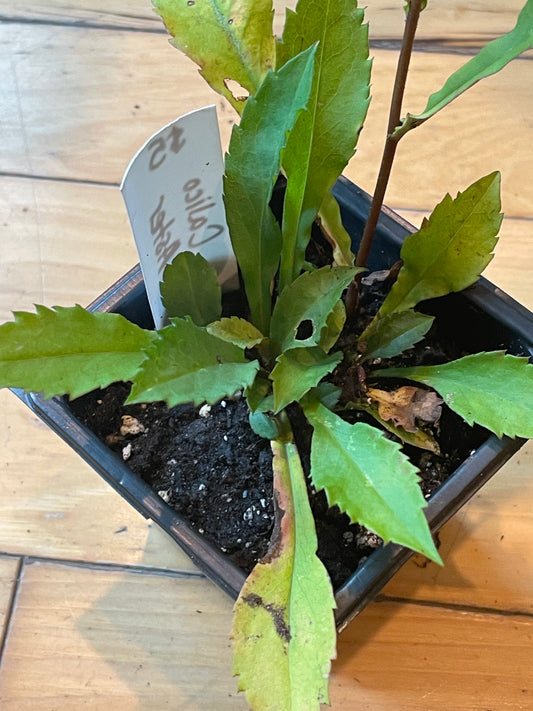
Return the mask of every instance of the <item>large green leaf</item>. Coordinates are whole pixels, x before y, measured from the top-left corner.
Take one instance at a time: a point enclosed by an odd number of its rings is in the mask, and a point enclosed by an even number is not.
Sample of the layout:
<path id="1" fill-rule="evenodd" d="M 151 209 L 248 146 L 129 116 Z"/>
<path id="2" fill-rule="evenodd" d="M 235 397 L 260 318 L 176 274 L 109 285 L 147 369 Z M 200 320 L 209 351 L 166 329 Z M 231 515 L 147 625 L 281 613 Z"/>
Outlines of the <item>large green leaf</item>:
<path id="1" fill-rule="evenodd" d="M 127 402 L 165 400 L 170 408 L 177 404 L 191 402 L 198 404 L 205 402 L 212 404 L 224 397 L 233 395 L 236 391 L 251 385 L 259 366 L 257 361 L 250 362 L 246 361 L 243 349 L 209 334 L 206 330 L 197 326 L 189 320 L 176 318 L 172 320 L 170 325 L 158 333 L 158 338 L 147 351 L 148 358 L 144 361 L 142 368 L 133 379 L 133 387 Z"/>
<path id="2" fill-rule="evenodd" d="M 312 81 L 315 47 L 311 47 L 286 64 L 277 72 L 269 73 L 255 96 L 247 101 L 240 125 L 234 127 L 225 165 L 224 198 L 227 219 L 234 252 L 241 270 L 254 325 L 263 333 L 268 333 L 271 309 L 271 282 L 278 267 L 281 249 L 281 231 L 269 205 L 274 183 L 280 170 L 280 153 L 299 113 L 307 104 Z"/>
<path id="3" fill-rule="evenodd" d="M 14 321 L 0 326 L 0 387 L 15 387 L 30 391 L 43 392 L 46 397 L 67 394 L 77 397 L 98 387 L 104 387 L 115 381 L 128 380 L 136 373 L 145 357 L 144 351 L 156 337 L 154 333 L 140 328 L 118 314 L 88 312 L 80 306 L 47 308 L 43 306 L 36 306 L 36 313 L 16 312 Z"/>
<path id="4" fill-rule="evenodd" d="M 313 518 L 308 501 L 305 480 L 298 454 L 292 442 L 273 441 L 272 446 L 274 457 L 274 490 L 277 502 L 277 518 L 273 539 L 267 556 L 256 566 L 245 583 L 235 606 L 232 634 L 234 642 L 234 673 L 239 675 L 239 689 L 245 691 L 249 705 L 255 711 L 319 711 L 321 703 L 328 703 L 327 682 L 331 660 L 335 655 L 334 597 L 326 570 L 316 555 L 317 541 Z"/>
<path id="5" fill-rule="evenodd" d="M 430 96 L 425 109 L 421 114 L 408 114 L 394 133 L 397 138 L 419 125 L 435 114 L 468 89 L 478 81 L 499 71 L 512 60 L 526 50 L 533 48 L 533 0 L 527 0 L 518 18 L 517 23 L 513 30 L 489 43 L 475 56 L 450 76 L 441 89 Z"/>
<path id="6" fill-rule="evenodd" d="M 284 352 L 278 357 L 276 365 L 271 374 L 271 378 L 273 382 L 274 410 L 277 413 L 293 401 L 299 401 L 309 390 L 317 385 L 324 376 L 331 372 L 342 359 L 342 352 L 336 352 L 326 356 L 320 347 L 311 348 L 297 348 Z"/>
<path id="7" fill-rule="evenodd" d="M 178 254 L 163 272 L 163 280 L 160 285 L 160 290 L 163 303 L 169 318 L 190 316 L 194 323 L 200 326 L 206 325 L 220 318 L 222 310 L 221 299 L 221 288 L 219 284 L 216 271 L 202 255 L 186 251 Z"/>
<path id="8" fill-rule="evenodd" d="M 271 329 L 271 337 L 276 346 L 285 351 L 295 347 L 316 346 L 320 341 L 323 330 L 327 323 L 328 318 L 333 311 L 343 292 L 361 269 L 348 267 L 331 267 L 327 266 L 312 272 L 304 272 L 282 292 L 278 298 L 273 311 Z M 305 321 L 309 322 L 310 332 L 299 338 L 298 327 Z"/>
<path id="9" fill-rule="evenodd" d="M 410 309 L 405 311 L 392 313 L 376 320 L 374 327 L 369 333 L 364 352 L 365 358 L 390 358 L 400 354 L 407 350 L 422 339 L 429 330 L 435 318 Z"/>
<path id="10" fill-rule="evenodd" d="M 304 261 L 305 249 L 310 237 L 312 223 L 329 191 L 353 154 L 368 109 L 371 62 L 368 58 L 368 26 L 362 24 L 364 13 L 353 0 L 299 0 L 296 11 L 288 10 L 282 40 L 277 49 L 277 65 L 280 66 L 303 49 L 318 42 L 313 85 L 307 112 L 301 114 L 289 138 L 282 160 L 283 167 L 288 179 L 283 218 L 283 245 L 280 276 L 280 291 L 299 275 Z"/>
<path id="11" fill-rule="evenodd" d="M 386 438 L 381 431 L 364 423 L 349 424 L 320 404 L 310 400 L 304 404 L 304 411 L 314 430 L 311 453 L 311 476 L 314 487 L 325 490 L 330 506 L 338 505 L 352 520 L 366 526 L 387 541 L 393 541 L 409 547 L 440 563 L 440 558 L 433 542 L 426 519 L 422 510 L 426 503 L 419 487 L 415 468 L 400 450 L 400 445 Z"/>
<path id="12" fill-rule="evenodd" d="M 444 400 L 447 405 L 470 424 L 477 423 L 491 430 L 500 437 L 505 434 L 512 437 L 533 438 L 533 367 L 526 358 L 509 355 L 501 351 L 495 351 L 470 355 L 442 365 L 381 370 L 373 373 L 382 377 L 401 377 L 423 383 L 435 389 Z"/>
<path id="13" fill-rule="evenodd" d="M 479 180 L 453 200 L 448 194 L 435 209 L 428 220 L 424 220 L 419 231 L 407 237 L 401 251 L 402 266 L 396 281 L 377 314 L 378 319 L 388 314 L 408 310 L 423 300 L 462 290 L 476 281 L 478 277 L 493 257 L 492 251 L 495 245 L 502 218 L 500 211 L 500 174 L 495 172 Z M 375 328 L 374 321 L 362 336 L 364 341 Z"/>
<path id="14" fill-rule="evenodd" d="M 228 86 L 228 79 L 237 82 L 248 92 L 255 93 L 269 69 L 275 65 L 275 42 L 272 30 L 273 13 L 272 0 L 188 0 L 153 0 L 154 9 L 160 15 L 173 38 L 172 43 L 200 66 L 200 72 L 206 81 L 218 92 L 227 98 L 238 111 L 242 111 L 244 97 L 236 97 Z"/>

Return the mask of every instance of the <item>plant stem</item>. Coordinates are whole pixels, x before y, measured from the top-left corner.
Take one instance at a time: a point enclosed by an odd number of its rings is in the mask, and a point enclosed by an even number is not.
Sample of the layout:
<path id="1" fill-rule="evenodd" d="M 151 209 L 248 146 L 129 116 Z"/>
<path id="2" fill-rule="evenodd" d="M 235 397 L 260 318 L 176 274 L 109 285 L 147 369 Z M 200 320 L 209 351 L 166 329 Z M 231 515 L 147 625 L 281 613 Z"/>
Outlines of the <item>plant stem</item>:
<path id="1" fill-rule="evenodd" d="M 409 11 L 407 15 L 402 44 L 397 67 L 389 116 L 386 141 L 375 189 L 368 218 L 363 233 L 356 261 L 356 266 L 366 266 L 367 261 L 386 190 L 389 181 L 398 141 L 393 135 L 394 129 L 400 124 L 401 110 L 406 82 L 418 21 L 423 4 L 423 0 L 411 0 Z M 354 298 L 357 299 L 357 283 L 354 282 L 353 287 L 355 291 Z M 348 300 L 347 299 L 347 310 L 350 314 Z"/>

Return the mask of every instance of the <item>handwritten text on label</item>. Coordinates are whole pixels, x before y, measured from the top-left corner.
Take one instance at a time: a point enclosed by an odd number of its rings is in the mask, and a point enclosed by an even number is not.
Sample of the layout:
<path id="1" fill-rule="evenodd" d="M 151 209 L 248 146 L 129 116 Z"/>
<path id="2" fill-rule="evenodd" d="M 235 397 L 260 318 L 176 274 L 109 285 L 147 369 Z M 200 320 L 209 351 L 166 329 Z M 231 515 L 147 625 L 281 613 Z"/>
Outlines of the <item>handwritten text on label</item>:
<path id="1" fill-rule="evenodd" d="M 156 326 L 160 327 L 164 323 L 165 313 L 160 297 L 159 286 L 165 266 L 181 251 L 188 250 L 201 253 L 217 270 L 221 284 L 231 283 L 237 272 L 226 223 L 222 194 L 223 162 L 215 108 L 211 106 L 181 117 L 162 129 L 148 140 L 132 161 L 125 174 L 121 188 L 134 234 L 141 262 L 148 297 Z"/>

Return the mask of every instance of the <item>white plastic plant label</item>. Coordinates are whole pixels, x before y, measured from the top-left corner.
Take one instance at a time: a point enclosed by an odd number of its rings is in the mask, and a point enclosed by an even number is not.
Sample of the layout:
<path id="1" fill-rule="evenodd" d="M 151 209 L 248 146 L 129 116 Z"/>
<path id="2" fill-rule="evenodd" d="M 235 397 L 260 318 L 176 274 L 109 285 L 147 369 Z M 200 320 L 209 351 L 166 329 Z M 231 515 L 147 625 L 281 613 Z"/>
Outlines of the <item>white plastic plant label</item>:
<path id="1" fill-rule="evenodd" d="M 216 269 L 223 288 L 236 279 L 237 270 L 226 223 L 222 194 L 223 162 L 221 145 L 215 106 L 208 106 L 180 117 L 160 130 L 149 139 L 133 158 L 124 175 L 121 187 L 139 255 L 148 297 L 156 328 L 164 324 L 166 316 L 161 300 L 159 287 L 165 266 L 181 251 L 200 252 Z"/>

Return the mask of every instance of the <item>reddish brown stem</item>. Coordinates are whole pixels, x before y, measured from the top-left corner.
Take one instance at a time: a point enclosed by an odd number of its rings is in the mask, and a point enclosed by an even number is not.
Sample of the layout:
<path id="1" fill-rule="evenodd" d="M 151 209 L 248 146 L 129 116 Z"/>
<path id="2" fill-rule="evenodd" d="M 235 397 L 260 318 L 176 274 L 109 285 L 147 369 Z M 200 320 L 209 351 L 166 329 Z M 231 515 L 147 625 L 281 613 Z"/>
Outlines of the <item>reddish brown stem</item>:
<path id="1" fill-rule="evenodd" d="M 393 135 L 394 129 L 400 124 L 401 110 L 408 72 L 418 21 L 422 7 L 422 0 L 411 0 L 409 11 L 407 15 L 401 49 L 398 61 L 390 110 L 386 139 L 381 164 L 369 213 L 362 237 L 356 260 L 356 266 L 366 266 L 379 216 L 390 177 L 398 141 Z M 351 313 L 357 302 L 358 281 L 356 278 L 349 289 L 346 302 L 347 313 Z"/>

